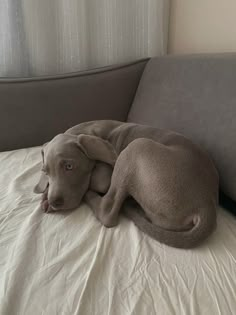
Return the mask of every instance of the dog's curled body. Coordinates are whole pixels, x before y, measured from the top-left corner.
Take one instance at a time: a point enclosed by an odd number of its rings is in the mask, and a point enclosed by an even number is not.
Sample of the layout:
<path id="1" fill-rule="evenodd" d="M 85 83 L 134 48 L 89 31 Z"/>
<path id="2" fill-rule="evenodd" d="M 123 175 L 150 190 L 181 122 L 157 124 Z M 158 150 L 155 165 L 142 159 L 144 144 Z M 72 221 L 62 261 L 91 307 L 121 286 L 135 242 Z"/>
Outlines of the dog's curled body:
<path id="1" fill-rule="evenodd" d="M 117 226 L 119 214 L 121 210 L 144 232 L 157 240 L 170 246 L 182 248 L 189 248 L 197 246 L 211 234 L 216 225 L 216 211 L 218 200 L 219 179 L 217 171 L 208 154 L 183 136 L 174 132 L 136 124 L 107 120 L 87 122 L 80 124 L 67 130 L 62 138 L 66 139 L 84 135 L 93 139 L 101 139 L 100 151 L 92 155 L 94 160 L 107 163 L 99 176 L 104 172 L 110 163 L 113 168 L 113 172 L 107 173 L 104 178 L 108 178 L 109 189 L 102 198 L 97 192 L 103 192 L 90 187 L 84 197 L 101 223 L 108 227 Z M 116 155 L 111 154 L 107 157 L 112 148 L 103 146 L 107 143 L 113 147 Z M 124 202 L 129 196 L 133 197 L 136 203 Z M 90 173 L 90 184 L 92 176 Z M 105 192 L 105 186 L 102 191 Z"/>

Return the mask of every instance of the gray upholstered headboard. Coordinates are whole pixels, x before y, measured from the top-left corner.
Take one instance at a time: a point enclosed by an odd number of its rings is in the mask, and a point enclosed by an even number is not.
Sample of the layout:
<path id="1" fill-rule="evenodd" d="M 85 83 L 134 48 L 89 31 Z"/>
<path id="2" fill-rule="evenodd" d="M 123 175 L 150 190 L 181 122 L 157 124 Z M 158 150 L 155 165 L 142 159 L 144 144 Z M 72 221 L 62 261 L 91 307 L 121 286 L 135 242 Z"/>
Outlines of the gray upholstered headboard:
<path id="1" fill-rule="evenodd" d="M 130 107 L 134 98 L 139 81 L 147 61 L 146 59 L 135 62 L 117 66 L 100 68 L 95 70 L 55 76 L 28 78 L 0 79 L 0 151 L 11 150 L 26 147 L 40 145 L 49 140 L 58 133 L 63 132 L 68 128 L 81 122 L 96 119 L 113 119 L 125 121 Z"/>

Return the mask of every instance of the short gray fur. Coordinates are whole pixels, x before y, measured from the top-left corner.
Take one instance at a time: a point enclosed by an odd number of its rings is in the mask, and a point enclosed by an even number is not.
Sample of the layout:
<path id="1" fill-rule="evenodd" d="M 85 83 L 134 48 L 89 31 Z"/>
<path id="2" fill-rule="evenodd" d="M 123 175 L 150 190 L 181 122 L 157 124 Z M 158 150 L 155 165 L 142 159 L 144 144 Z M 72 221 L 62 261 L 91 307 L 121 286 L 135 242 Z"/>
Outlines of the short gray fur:
<path id="1" fill-rule="evenodd" d="M 83 123 L 67 130 L 65 134 L 58 135 L 43 148 L 43 172 L 34 192 L 43 193 L 42 208 L 47 212 L 66 210 L 78 207 L 83 197 L 93 210 L 95 215 L 101 223 L 107 227 L 112 227 L 118 224 L 119 215 L 127 198 L 131 196 L 138 204 L 134 206 L 130 204 L 124 206 L 124 212 L 141 230 L 157 240 L 170 246 L 182 248 L 189 248 L 197 246 L 209 236 L 215 228 L 219 185 L 218 174 L 209 156 L 197 146 L 181 135 L 173 132 L 136 124 L 107 120 Z M 108 170 L 103 178 L 98 174 L 98 183 L 107 177 L 108 189 L 104 197 L 100 196 L 100 186 L 98 191 L 92 187 L 90 181 L 96 161 L 102 162 L 114 167 L 112 175 Z"/>

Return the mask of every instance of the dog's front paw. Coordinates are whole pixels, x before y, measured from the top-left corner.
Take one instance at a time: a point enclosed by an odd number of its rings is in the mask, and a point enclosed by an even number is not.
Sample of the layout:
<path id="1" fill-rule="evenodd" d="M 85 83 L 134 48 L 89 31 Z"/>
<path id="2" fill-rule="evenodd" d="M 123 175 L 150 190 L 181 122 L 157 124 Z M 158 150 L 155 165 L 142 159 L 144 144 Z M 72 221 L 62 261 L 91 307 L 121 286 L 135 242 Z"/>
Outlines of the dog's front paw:
<path id="1" fill-rule="evenodd" d="M 103 216 L 101 219 L 100 217 L 100 222 L 107 228 L 112 228 L 118 225 L 118 216 L 116 216 L 106 215 L 107 216 Z"/>

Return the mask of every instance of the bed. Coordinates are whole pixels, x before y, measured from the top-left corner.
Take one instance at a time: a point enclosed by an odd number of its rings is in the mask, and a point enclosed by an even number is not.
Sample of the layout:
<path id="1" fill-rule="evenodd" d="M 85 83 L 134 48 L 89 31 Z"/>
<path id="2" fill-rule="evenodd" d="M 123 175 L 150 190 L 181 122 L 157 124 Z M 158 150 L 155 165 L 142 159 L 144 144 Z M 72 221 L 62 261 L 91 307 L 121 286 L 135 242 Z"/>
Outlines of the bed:
<path id="1" fill-rule="evenodd" d="M 0 223 L 0 273 L 1 277 L 0 314 L 109 314 L 116 315 L 135 314 L 139 315 L 148 314 L 234 314 L 236 307 L 235 293 L 236 289 L 236 235 L 235 222 L 230 214 L 219 207 L 218 227 L 216 231 L 205 244 L 195 250 L 183 250 L 171 248 L 154 241 L 137 229 L 133 223 L 122 217 L 118 228 L 106 229 L 95 218 L 86 204 L 82 204 L 78 209 L 65 214 L 44 214 L 39 207 L 40 196 L 34 194 L 33 189 L 41 166 L 40 147 L 36 147 L 0 153 L 0 192 L 1 200 Z"/>
<path id="2" fill-rule="evenodd" d="M 85 203 L 73 211 L 58 214 L 44 214 L 39 206 L 40 196 L 33 193 L 33 188 L 38 179 L 41 163 L 41 145 L 59 131 L 63 131 L 77 120 L 77 122 L 101 118 L 125 120 L 147 60 L 129 65 L 76 76 L 50 79 L 46 78 L 29 80 L 21 79 L 10 83 L 6 81 L 0 83 L 0 104 L 5 103 L 0 125 L 5 134 L 0 133 L 1 154 L 0 159 L 0 315 L 44 315 L 64 314 L 106 315 L 207 314 L 235 314 L 236 306 L 236 219 L 229 213 L 219 206 L 218 213 L 218 226 L 213 235 L 200 247 L 190 250 L 174 249 L 159 243 L 145 235 L 128 219 L 121 217 L 118 227 L 110 229 L 101 226 Z M 98 84 L 105 89 L 108 83 L 110 89 L 119 82 L 117 97 L 113 93 L 108 97 L 101 96 L 103 92 L 96 88 L 95 102 L 102 101 L 107 110 L 85 113 L 81 100 L 83 80 L 86 80 L 86 87 Z M 60 96 L 52 103 L 53 87 L 63 85 L 63 80 L 67 80 L 70 117 L 62 111 L 63 102 Z M 36 102 L 37 116 L 25 116 L 25 112 Z M 50 114 L 51 107 L 58 109 L 57 125 Z M 11 105 L 18 114 L 18 120 L 25 122 L 19 124 L 9 111 Z M 71 95 L 78 98 L 74 109 L 70 99 Z M 13 90 L 17 91 L 16 95 L 18 103 L 13 103 Z M 127 103 L 117 113 L 117 107 L 124 103 L 125 98 Z M 125 82 L 123 76 L 129 77 L 129 88 Z M 40 107 L 40 97 L 35 101 L 36 94 L 41 95 L 42 107 Z M 111 97 L 116 99 L 114 107 L 110 102 Z M 75 117 L 75 110 L 84 114 Z M 9 125 L 12 132 L 5 133 Z M 44 124 L 39 128 L 44 116 Z M 119 88 L 123 91 L 121 96 Z"/>

